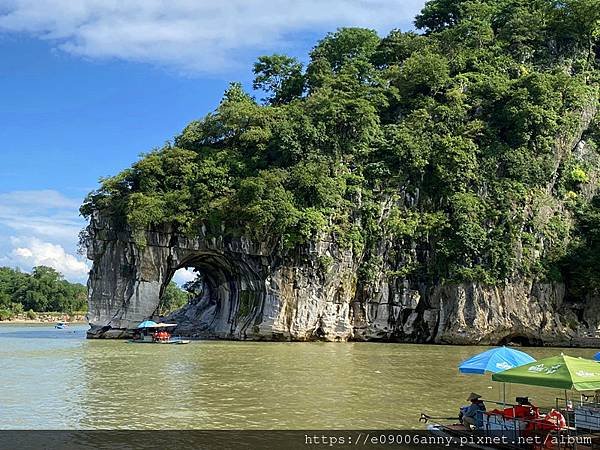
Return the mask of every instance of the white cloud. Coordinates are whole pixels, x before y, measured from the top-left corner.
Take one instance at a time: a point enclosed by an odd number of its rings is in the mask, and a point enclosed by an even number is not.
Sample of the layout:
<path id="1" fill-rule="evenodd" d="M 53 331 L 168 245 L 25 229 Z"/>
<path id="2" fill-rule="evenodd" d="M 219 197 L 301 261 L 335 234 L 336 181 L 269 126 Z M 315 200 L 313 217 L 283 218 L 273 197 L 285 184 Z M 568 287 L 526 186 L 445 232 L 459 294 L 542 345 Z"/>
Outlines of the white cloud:
<path id="1" fill-rule="evenodd" d="M 181 286 L 185 283 L 194 280 L 197 276 L 197 274 L 191 269 L 185 268 L 184 268 L 177 270 L 173 277 L 173 281 L 180 286 Z"/>
<path id="2" fill-rule="evenodd" d="M 83 281 L 87 276 L 89 269 L 89 265 L 71 254 L 67 253 L 63 247 L 59 245 L 41 241 L 37 238 L 12 238 L 11 241 L 14 247 L 8 258 L 18 265 L 24 265 L 29 268 L 30 267 L 42 265 L 52 267 L 64 275 L 66 278 L 79 281 Z"/>
<path id="3" fill-rule="evenodd" d="M 68 279 L 75 281 L 85 281 L 89 268 L 83 257 L 75 256 L 79 232 L 86 223 L 78 215 L 80 200 L 67 197 L 55 190 L 31 190 L 0 193 L 0 264 L 28 270 L 37 265 L 45 265 L 50 266 L 61 272 Z"/>
<path id="4" fill-rule="evenodd" d="M 43 205 L 47 208 L 78 208 L 80 204 L 78 200 L 65 197 L 63 194 L 53 190 L 31 190 L 27 191 L 14 191 L 0 194 L 0 205 L 16 205 L 21 206 L 25 203 L 32 205 Z"/>
<path id="5" fill-rule="evenodd" d="M 343 26 L 360 26 L 374 28 L 384 32 L 393 28 L 410 26 L 414 16 L 423 6 L 425 0 L 231 0 L 224 1 L 202 0 L 0 0 L 0 31 L 8 32 L 27 33 L 52 42 L 64 51 L 92 58 L 111 58 L 152 63 L 194 73 L 223 71 L 235 67 L 241 54 L 280 50 L 295 45 L 294 34 L 309 31 L 322 33 Z"/>
<path id="6" fill-rule="evenodd" d="M 5 193 L 0 193 L 0 225 L 15 231 L 20 235 L 37 236 L 56 241 L 69 248 L 75 248 L 79 231 L 84 225 L 84 221 L 79 217 L 78 210 L 81 200 L 69 198 L 56 191 L 50 190 L 33 190 L 29 191 L 16 191 Z"/>

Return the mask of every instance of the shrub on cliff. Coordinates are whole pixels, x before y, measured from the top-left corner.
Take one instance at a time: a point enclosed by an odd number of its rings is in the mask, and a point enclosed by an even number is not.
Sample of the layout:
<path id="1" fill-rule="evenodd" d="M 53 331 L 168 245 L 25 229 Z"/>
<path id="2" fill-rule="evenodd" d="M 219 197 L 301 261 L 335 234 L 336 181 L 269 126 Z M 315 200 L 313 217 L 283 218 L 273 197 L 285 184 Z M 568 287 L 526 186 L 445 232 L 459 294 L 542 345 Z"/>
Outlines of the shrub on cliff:
<path id="1" fill-rule="evenodd" d="M 130 228 L 142 246 L 147 228 L 167 222 L 192 235 L 203 225 L 216 234 L 243 234 L 291 248 L 321 233 L 335 233 L 362 256 L 374 277 L 380 271 L 374 243 L 391 236 L 404 269 L 391 272 L 408 276 L 456 280 L 475 279 L 492 283 L 519 275 L 548 277 L 568 253 L 567 243 L 575 232 L 572 218 L 573 194 L 585 205 L 598 171 L 593 126 L 583 133 L 589 150 L 585 155 L 574 155 L 572 148 L 598 104 L 598 10 L 592 0 L 431 0 L 415 21 L 422 34 L 395 30 L 382 39 L 373 30 L 344 28 L 326 36 L 313 48 L 307 67 L 285 55 L 264 56 L 256 62 L 254 87 L 267 94 L 261 104 L 233 82 L 216 111 L 188 125 L 172 143 L 150 153 L 125 171 L 107 180 L 87 198 L 80 212 L 89 217 L 95 210 Z"/>

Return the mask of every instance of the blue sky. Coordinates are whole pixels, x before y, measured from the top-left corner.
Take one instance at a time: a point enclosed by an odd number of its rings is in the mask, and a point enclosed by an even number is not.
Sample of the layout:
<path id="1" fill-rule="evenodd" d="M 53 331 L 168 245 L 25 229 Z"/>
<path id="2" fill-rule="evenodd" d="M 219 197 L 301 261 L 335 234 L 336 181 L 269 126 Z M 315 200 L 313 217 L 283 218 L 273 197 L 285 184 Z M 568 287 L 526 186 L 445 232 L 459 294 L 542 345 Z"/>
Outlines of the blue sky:
<path id="1" fill-rule="evenodd" d="M 412 18 L 423 5 L 424 0 L 233 0 L 222 3 L 190 0 L 0 0 L 0 265 L 17 266 L 26 271 L 36 264 L 52 265 L 74 281 L 85 281 L 90 262 L 76 252 L 77 233 L 85 224 L 76 211 L 85 194 L 97 187 L 98 178 L 116 173 L 134 162 L 139 155 L 170 140 L 189 122 L 213 110 L 230 81 L 242 81 L 249 89 L 251 82 L 251 65 L 258 55 L 280 52 L 304 58 L 316 41 L 326 33 L 342 26 L 363 26 L 376 29 L 383 35 L 393 28 L 411 29 Z"/>

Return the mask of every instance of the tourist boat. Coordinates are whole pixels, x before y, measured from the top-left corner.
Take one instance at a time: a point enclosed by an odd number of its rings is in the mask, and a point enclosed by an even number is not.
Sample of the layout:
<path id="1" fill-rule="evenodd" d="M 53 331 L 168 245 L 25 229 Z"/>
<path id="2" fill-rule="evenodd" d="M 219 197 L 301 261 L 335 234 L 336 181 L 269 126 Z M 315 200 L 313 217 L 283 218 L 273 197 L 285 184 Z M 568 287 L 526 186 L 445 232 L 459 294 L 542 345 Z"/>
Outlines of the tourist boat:
<path id="1" fill-rule="evenodd" d="M 189 344 L 190 340 L 183 339 L 179 338 L 171 338 L 171 339 L 160 341 L 149 340 L 139 339 L 132 339 L 128 342 L 139 344 L 143 343 L 150 344 L 177 344 L 175 345 Z"/>
<path id="2" fill-rule="evenodd" d="M 598 362 L 582 358 L 571 357 L 562 355 L 546 358 L 506 370 L 493 373 L 491 380 L 504 383 L 511 383 L 558 389 L 564 392 L 564 398 L 557 398 L 555 407 L 544 413 L 537 407 L 531 404 L 526 397 L 517 397 L 516 404 L 485 401 L 497 405 L 494 410 L 479 411 L 475 430 L 458 422 L 456 418 L 434 418 L 422 412 L 419 421 L 427 423 L 427 429 L 432 436 L 447 440 L 458 446 L 482 449 L 581 449 L 599 448 L 600 440 L 600 368 Z M 428 422 L 442 419 L 454 421 L 448 424 Z M 574 392 L 579 394 L 580 399 L 576 403 Z"/>
<path id="3" fill-rule="evenodd" d="M 150 320 L 146 320 L 139 324 L 133 332 L 133 338 L 129 342 L 136 343 L 159 344 L 174 344 L 179 345 L 184 344 L 188 344 L 191 340 L 186 340 L 179 337 L 172 337 L 170 333 L 166 330 L 176 327 L 178 324 L 158 323 Z"/>
<path id="4" fill-rule="evenodd" d="M 535 449 L 561 449 L 572 448 L 577 434 L 576 428 L 567 426 L 561 413 L 557 410 L 552 410 L 547 414 L 539 414 L 538 408 L 531 405 L 524 405 L 520 403 L 516 405 L 508 404 L 502 404 L 503 408 L 482 413 L 481 421 L 482 425 L 476 429 L 472 429 L 456 421 L 450 424 L 432 423 L 427 425 L 427 431 L 439 440 L 434 442 L 457 447 L 475 448 L 480 450 Z M 586 439 L 582 439 L 576 449 L 586 449 Z M 427 422 L 432 417 L 422 414 L 420 420 Z M 591 438 L 587 438 L 591 444 Z"/>
<path id="5" fill-rule="evenodd" d="M 135 336 L 129 342 L 133 343 L 142 344 L 174 344 L 176 345 L 189 344 L 191 340 L 183 339 L 180 337 L 169 337 L 165 339 L 158 339 L 154 338 L 153 334 L 149 334 L 147 335 L 143 334 L 139 336 Z"/>
<path id="6" fill-rule="evenodd" d="M 59 322 L 55 324 L 54 328 L 59 329 L 64 329 L 68 328 L 68 324 L 64 322 Z"/>

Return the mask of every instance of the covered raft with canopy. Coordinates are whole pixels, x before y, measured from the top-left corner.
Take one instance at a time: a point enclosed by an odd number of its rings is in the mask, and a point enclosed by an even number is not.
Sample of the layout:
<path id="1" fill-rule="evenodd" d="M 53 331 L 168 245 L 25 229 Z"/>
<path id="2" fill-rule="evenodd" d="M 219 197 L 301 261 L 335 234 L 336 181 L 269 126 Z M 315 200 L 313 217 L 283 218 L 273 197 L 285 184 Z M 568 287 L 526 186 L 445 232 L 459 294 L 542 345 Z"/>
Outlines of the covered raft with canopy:
<path id="1" fill-rule="evenodd" d="M 594 360 L 577 357 L 573 357 L 562 354 L 561 355 L 547 358 L 493 375 L 491 380 L 508 383 L 519 384 L 559 389 L 564 391 L 565 408 L 564 407 L 567 429 L 572 425 L 578 432 L 600 433 L 600 402 L 598 394 L 600 390 L 600 363 Z M 579 393 L 579 401 L 574 405 L 572 400 L 568 400 L 568 391 L 575 391 Z M 557 411 L 559 406 L 557 400 Z M 600 444 L 600 434 L 598 440 Z"/>
<path id="2" fill-rule="evenodd" d="M 512 431 L 512 436 L 517 439 L 534 438 L 541 443 L 541 448 L 592 448 L 584 443 L 600 442 L 600 408 L 590 400 L 590 395 L 581 395 L 577 405 L 573 405 L 573 401 L 569 399 L 569 391 L 575 391 L 580 393 L 600 390 L 600 364 L 593 360 L 561 354 L 492 374 L 492 381 L 557 389 L 564 391 L 564 399 L 557 398 L 556 407 L 543 414 L 528 401 L 515 407 L 492 411 L 486 414 L 486 421 L 488 428 Z M 581 442 L 575 447 L 566 445 L 566 443 Z M 559 404 L 563 399 L 565 404 Z"/>
<path id="3" fill-rule="evenodd" d="M 133 338 L 130 342 L 137 343 L 177 344 L 186 344 L 190 341 L 179 338 L 172 338 L 171 333 L 167 331 L 177 327 L 177 324 L 165 323 L 162 322 L 158 323 L 151 320 L 145 320 L 138 325 L 134 331 Z"/>
<path id="4" fill-rule="evenodd" d="M 483 375 L 491 373 L 496 373 L 525 364 L 536 361 L 533 357 L 525 352 L 508 347 L 503 346 L 490 349 L 475 355 L 463 361 L 459 364 L 458 369 L 461 374 L 474 375 Z M 434 435 L 444 438 L 470 439 L 473 435 L 473 431 L 468 427 L 462 424 L 461 414 L 457 417 L 432 417 L 425 413 L 421 413 L 419 421 L 427 423 L 431 420 L 460 420 L 461 423 L 455 423 L 447 425 L 443 425 L 439 423 L 431 423 L 426 428 Z M 477 427 L 482 428 L 483 416 L 477 413 L 475 422 Z M 489 400 L 484 401 L 498 405 L 506 406 L 506 399 L 502 402 L 493 402 Z M 467 401 L 471 401 L 471 397 L 478 399 L 482 396 L 472 393 Z M 461 407 L 461 413 L 468 407 Z"/>
<path id="5" fill-rule="evenodd" d="M 597 396 L 588 393 L 600 391 L 600 364 L 594 360 L 572 357 L 563 354 L 530 362 L 505 370 L 486 370 L 482 373 L 492 372 L 492 381 L 542 387 L 561 390 L 565 393 L 564 404 L 558 405 L 564 399 L 557 399 L 555 407 L 543 413 L 525 397 L 517 397 L 516 404 L 503 404 L 501 408 L 481 412 L 480 425 L 473 429 L 459 424 L 449 425 L 432 424 L 427 427 L 433 434 L 463 438 L 467 436 L 474 436 L 492 439 L 505 439 L 502 443 L 495 442 L 485 448 L 516 448 L 581 449 L 600 448 L 600 404 Z M 490 357 L 484 353 L 461 363 L 462 373 L 481 373 L 484 367 L 490 367 L 489 361 Z M 580 393 L 580 399 L 575 406 L 572 400 L 568 400 L 568 393 L 574 391 Z M 478 362 L 478 369 L 473 369 L 474 362 Z"/>

